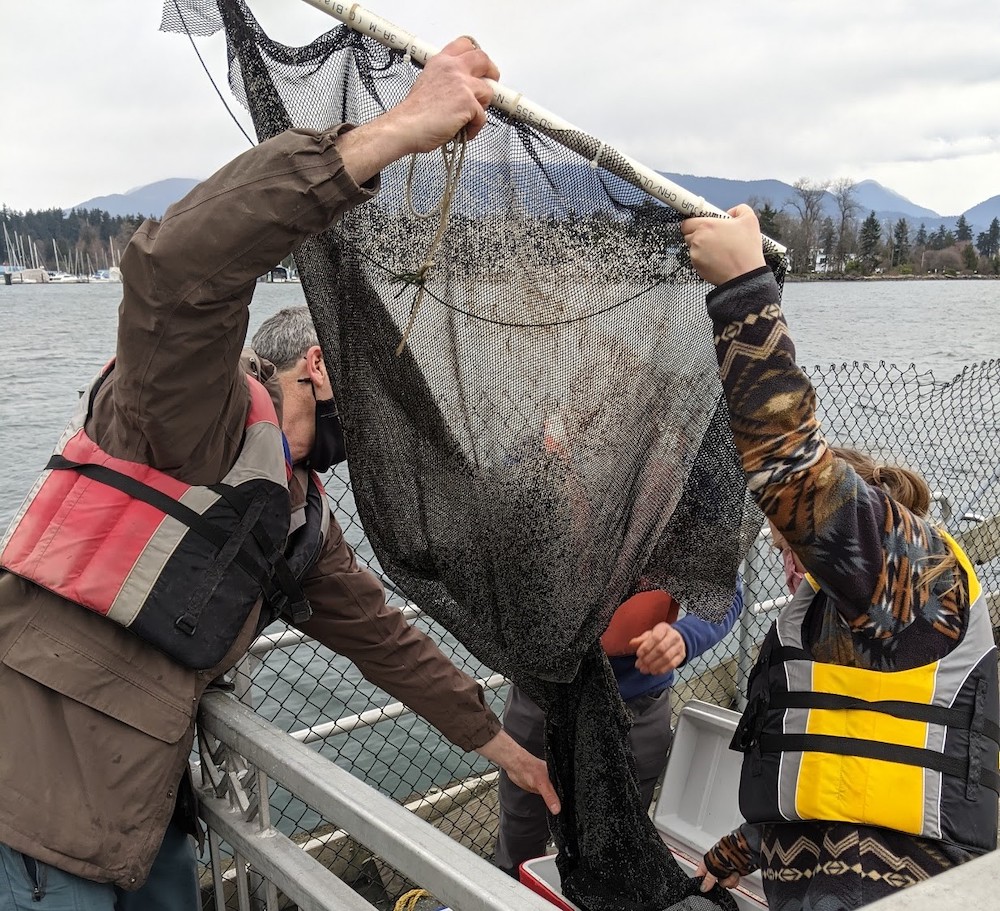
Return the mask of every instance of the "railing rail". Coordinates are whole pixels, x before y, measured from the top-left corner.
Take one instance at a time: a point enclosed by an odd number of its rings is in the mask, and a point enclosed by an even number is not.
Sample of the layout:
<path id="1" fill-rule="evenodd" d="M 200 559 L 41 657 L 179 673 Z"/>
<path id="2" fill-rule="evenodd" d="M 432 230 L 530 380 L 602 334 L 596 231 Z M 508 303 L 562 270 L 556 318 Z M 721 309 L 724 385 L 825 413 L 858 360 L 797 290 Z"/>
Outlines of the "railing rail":
<path id="1" fill-rule="evenodd" d="M 218 762 L 207 762 L 203 746 L 202 787 L 203 814 L 215 837 L 220 836 L 235 850 L 237 868 L 244 868 L 247 860 L 266 881 L 268 911 L 276 901 L 274 886 L 307 911 L 370 911 L 372 907 L 292 841 L 271 827 L 267 811 L 270 779 L 278 783 L 311 808 L 347 832 L 377 856 L 457 911 L 552 911 L 548 903 L 487 862 L 400 805 L 272 725 L 228 694 L 210 691 L 202 700 L 199 719 L 201 736 L 217 739 L 226 749 L 215 753 L 226 757 Z M 235 756 L 256 769 L 255 798 L 248 795 L 244 783 L 255 779 L 248 770 L 241 777 L 232 771 Z M 246 880 L 239 874 L 237 883 L 241 910 L 250 908 Z M 224 898 L 216 863 L 216 905 Z"/>

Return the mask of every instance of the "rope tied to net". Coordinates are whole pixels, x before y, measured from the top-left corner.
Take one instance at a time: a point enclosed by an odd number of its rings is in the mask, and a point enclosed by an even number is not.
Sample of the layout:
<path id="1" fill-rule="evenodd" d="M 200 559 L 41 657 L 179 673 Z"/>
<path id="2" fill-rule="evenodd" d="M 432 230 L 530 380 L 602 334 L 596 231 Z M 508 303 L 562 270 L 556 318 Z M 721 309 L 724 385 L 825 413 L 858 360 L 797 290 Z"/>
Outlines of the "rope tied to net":
<path id="1" fill-rule="evenodd" d="M 419 267 L 415 271 L 396 275 L 395 280 L 416 286 L 416 291 L 407 322 L 400 342 L 395 352 L 396 356 L 402 355 L 424 296 L 428 277 L 436 265 L 434 258 L 448 228 L 452 203 L 464 162 L 467 143 L 466 131 L 463 127 L 456 137 L 441 147 L 445 170 L 445 183 L 441 198 L 435 207 L 425 212 L 417 212 L 413 199 L 413 182 L 417 156 L 411 155 L 406 182 L 406 197 L 409 213 L 419 220 L 428 220 L 439 215 L 438 226 Z"/>

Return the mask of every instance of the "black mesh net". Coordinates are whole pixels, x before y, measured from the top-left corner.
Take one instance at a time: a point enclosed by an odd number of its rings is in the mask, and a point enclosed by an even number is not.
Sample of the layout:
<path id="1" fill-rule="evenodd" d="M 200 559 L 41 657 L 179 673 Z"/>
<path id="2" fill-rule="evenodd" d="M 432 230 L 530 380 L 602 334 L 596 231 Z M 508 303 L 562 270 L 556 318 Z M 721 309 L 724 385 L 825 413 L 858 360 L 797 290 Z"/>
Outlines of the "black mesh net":
<path id="1" fill-rule="evenodd" d="M 583 132 L 556 139 L 494 112 L 476 140 L 385 168 L 378 196 L 296 251 L 296 260 L 341 408 L 359 514 L 378 560 L 395 585 L 491 667 L 518 683 L 547 711 L 550 766 L 565 808 L 554 827 L 565 891 L 588 908 L 665 908 L 690 889 L 641 808 L 624 739 L 626 714 L 597 640 L 617 605 L 638 589 L 663 587 L 690 611 L 717 620 L 731 604 L 737 567 L 761 525 L 749 502 L 728 426 L 704 301 L 707 288 L 690 269 L 675 213 L 626 180 L 628 164 Z M 167 0 L 163 27 L 201 35 L 227 29 L 232 90 L 249 109 L 261 140 L 292 126 L 323 129 L 340 122 L 365 123 L 402 99 L 420 71 L 406 58 L 342 26 L 297 50 L 274 43 L 263 33 L 241 1 Z M 594 150 L 594 162 L 565 147 Z"/>

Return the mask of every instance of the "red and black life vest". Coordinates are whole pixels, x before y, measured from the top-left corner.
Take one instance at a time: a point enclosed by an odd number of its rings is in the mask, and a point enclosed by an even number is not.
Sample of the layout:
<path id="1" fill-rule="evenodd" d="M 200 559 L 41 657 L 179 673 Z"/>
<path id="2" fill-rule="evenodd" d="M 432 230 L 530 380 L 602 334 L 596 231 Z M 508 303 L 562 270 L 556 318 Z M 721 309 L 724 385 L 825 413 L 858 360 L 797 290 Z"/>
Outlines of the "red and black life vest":
<path id="1" fill-rule="evenodd" d="M 310 486 L 305 523 L 293 536 L 295 547 L 286 555 L 290 516 L 288 481 L 290 473 L 275 409 L 266 388 L 249 374 L 246 379 L 250 401 L 241 448 L 233 467 L 219 483 L 205 486 L 187 484 L 149 466 L 111 457 L 84 430 L 98 390 L 114 369 L 113 361 L 94 380 L 41 475 L 0 543 L 0 567 L 118 623 L 188 667 L 205 670 L 220 663 L 258 600 L 264 598 L 261 627 L 282 614 L 299 623 L 309 617 L 309 607 L 297 581 L 317 558 L 329 524 L 329 509 L 317 477 Z"/>

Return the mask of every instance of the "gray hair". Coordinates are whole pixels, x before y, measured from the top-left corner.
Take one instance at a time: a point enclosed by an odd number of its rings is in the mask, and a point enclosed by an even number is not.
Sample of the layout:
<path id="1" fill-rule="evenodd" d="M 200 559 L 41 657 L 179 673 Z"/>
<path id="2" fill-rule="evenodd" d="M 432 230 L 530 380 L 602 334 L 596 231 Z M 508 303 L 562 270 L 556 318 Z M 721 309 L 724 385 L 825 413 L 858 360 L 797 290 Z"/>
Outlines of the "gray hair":
<path id="1" fill-rule="evenodd" d="M 289 368 L 311 347 L 320 343 L 307 306 L 282 309 L 264 322 L 253 336 L 251 346 L 258 356 L 272 363 L 280 372 Z"/>

